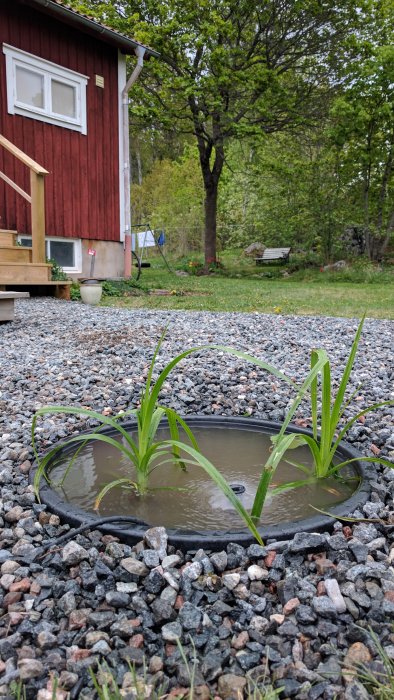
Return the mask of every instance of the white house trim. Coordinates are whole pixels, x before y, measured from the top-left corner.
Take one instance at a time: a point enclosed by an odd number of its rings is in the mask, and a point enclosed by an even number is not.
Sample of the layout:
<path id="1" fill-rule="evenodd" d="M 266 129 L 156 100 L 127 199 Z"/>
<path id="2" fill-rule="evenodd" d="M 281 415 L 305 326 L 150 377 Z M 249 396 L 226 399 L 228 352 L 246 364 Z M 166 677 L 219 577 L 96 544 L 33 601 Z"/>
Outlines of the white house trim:
<path id="1" fill-rule="evenodd" d="M 45 236 L 45 254 L 48 259 L 56 259 L 52 253 L 51 255 L 51 242 L 61 242 L 69 244 L 73 246 L 74 266 L 61 266 L 65 273 L 82 273 L 82 246 L 81 239 L 58 237 L 49 237 Z M 28 242 L 31 247 L 31 236 L 24 234 L 18 234 L 18 242 L 26 244 Z"/>
<path id="2" fill-rule="evenodd" d="M 6 44 L 3 44 L 3 52 L 6 58 L 7 106 L 8 114 L 15 114 L 56 125 L 65 128 L 77 131 L 86 135 L 87 130 L 86 90 L 89 77 L 84 75 Z M 17 68 L 33 73 L 42 78 L 42 87 L 43 107 L 37 106 L 27 102 L 23 102 L 17 95 Z M 53 106 L 54 98 L 54 90 L 53 83 L 57 83 L 73 90 L 75 98 L 75 116 L 66 115 L 55 111 Z"/>
<path id="3" fill-rule="evenodd" d="M 119 51 L 118 52 L 118 112 L 119 166 L 119 195 L 120 217 L 120 241 L 124 243 L 127 224 L 125 214 L 125 199 L 126 195 L 125 190 L 125 178 L 124 171 L 126 166 L 123 140 L 124 138 L 123 111 L 123 90 L 126 83 L 126 56 Z"/>

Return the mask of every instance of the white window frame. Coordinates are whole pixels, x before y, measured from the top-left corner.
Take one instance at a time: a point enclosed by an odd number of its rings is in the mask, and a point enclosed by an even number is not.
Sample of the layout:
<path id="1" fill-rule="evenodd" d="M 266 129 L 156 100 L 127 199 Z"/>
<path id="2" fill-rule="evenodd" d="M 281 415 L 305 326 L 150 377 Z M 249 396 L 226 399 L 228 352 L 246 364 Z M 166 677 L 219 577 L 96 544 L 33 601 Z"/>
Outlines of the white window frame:
<path id="1" fill-rule="evenodd" d="M 72 267 L 62 267 L 65 273 L 82 273 L 82 244 L 81 239 L 76 239 L 61 237 L 45 237 L 45 252 L 47 259 L 51 258 L 50 251 L 50 241 L 59 242 L 65 242 L 73 245 L 74 249 L 74 259 L 75 265 Z M 31 245 L 32 237 L 24 234 L 18 234 L 18 242 L 21 242 L 23 238 L 23 240 L 29 240 Z"/>
<path id="2" fill-rule="evenodd" d="M 33 55 L 9 45 L 3 43 L 3 52 L 6 58 L 7 106 L 8 114 L 16 114 L 80 132 L 85 135 L 87 134 L 86 90 L 89 77 L 59 65 Z M 36 107 L 17 100 L 16 81 L 16 71 L 17 67 L 36 72 L 43 77 L 44 85 L 44 108 Z M 76 106 L 76 118 L 58 114 L 52 111 L 52 79 L 71 87 L 75 90 Z"/>

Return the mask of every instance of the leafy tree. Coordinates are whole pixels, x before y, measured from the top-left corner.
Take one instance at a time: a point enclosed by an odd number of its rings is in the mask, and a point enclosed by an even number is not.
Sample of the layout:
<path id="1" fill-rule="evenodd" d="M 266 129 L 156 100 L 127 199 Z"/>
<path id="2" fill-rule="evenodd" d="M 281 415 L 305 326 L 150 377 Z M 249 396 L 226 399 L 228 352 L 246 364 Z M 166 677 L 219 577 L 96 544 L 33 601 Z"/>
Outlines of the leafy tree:
<path id="1" fill-rule="evenodd" d="M 248 150 L 243 152 L 239 144 L 232 144 L 228 158 L 229 168 L 224 174 L 219 201 L 219 235 L 223 230 L 226 243 L 244 247 L 253 241 L 260 241 L 267 245 L 290 245 L 308 252 L 312 250 L 327 260 L 335 254 L 346 219 L 342 182 L 341 159 L 341 150 L 333 147 L 326 120 L 317 128 L 300 129 L 295 133 L 274 134 L 262 139 L 254 139 Z"/>
<path id="2" fill-rule="evenodd" d="M 394 44 L 394 5 L 392 1 L 375 0 L 371 23 L 365 30 L 360 40 L 360 59 L 348 72 L 348 86 L 341 97 L 337 99 L 332 110 L 332 138 L 342 149 L 343 170 L 347 177 L 348 206 L 351 212 L 354 225 L 360 227 L 364 232 L 367 255 L 373 260 L 381 260 L 394 231 Z"/>
<path id="3" fill-rule="evenodd" d="M 133 125 L 150 123 L 157 128 L 180 134 L 193 134 L 196 140 L 205 194 L 205 257 L 207 265 L 216 259 L 217 208 L 219 184 L 225 161 L 227 144 L 233 139 L 240 139 L 263 132 L 268 133 L 291 128 L 316 116 L 319 110 L 319 102 L 313 99 L 316 92 L 332 88 L 332 70 L 343 57 L 344 47 L 356 24 L 364 19 L 361 9 L 362 0 L 295 0 L 288 2 L 276 0 L 254 3 L 249 0 L 130 0 L 104 3 L 91 0 L 81 4 L 74 1 L 79 9 L 92 13 L 121 31 L 155 47 L 161 54 L 161 60 L 151 60 L 137 85 L 137 99 L 132 108 Z"/>
<path id="4" fill-rule="evenodd" d="M 203 210 L 203 185 L 198 163 L 198 156 L 195 147 L 186 147 L 183 156 L 175 161 L 168 159 L 158 160 L 154 163 L 150 173 L 145 177 L 141 186 L 135 184 L 132 189 L 132 202 L 134 214 L 134 222 L 149 222 L 154 229 L 164 228 L 166 233 L 167 249 L 182 255 L 186 255 L 190 249 L 200 250 L 203 236 L 202 218 Z"/>

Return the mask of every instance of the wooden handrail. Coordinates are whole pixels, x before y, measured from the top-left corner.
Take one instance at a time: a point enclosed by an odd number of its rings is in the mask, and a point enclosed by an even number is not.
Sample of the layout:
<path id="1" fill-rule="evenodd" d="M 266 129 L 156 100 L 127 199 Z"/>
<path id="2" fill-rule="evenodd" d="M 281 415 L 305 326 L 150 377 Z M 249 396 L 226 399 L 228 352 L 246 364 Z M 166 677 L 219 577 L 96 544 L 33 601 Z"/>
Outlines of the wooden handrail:
<path id="1" fill-rule="evenodd" d="M 31 207 L 32 239 L 32 263 L 45 263 L 46 258 L 45 253 L 45 205 L 44 178 L 49 172 L 0 134 L 0 146 L 2 146 L 26 166 L 30 169 L 30 195 L 3 173 L 0 172 L 0 177 L 30 203 Z"/>
<path id="2" fill-rule="evenodd" d="M 3 136 L 0 133 L 0 145 L 2 146 L 19 160 L 31 170 L 37 174 L 46 175 L 50 173 L 35 161 L 28 156 Z"/>
<path id="3" fill-rule="evenodd" d="M 12 180 L 8 177 L 2 172 L 0 170 L 0 178 L 3 180 L 17 192 L 25 199 L 31 204 L 31 196 L 27 193 L 21 188 Z"/>

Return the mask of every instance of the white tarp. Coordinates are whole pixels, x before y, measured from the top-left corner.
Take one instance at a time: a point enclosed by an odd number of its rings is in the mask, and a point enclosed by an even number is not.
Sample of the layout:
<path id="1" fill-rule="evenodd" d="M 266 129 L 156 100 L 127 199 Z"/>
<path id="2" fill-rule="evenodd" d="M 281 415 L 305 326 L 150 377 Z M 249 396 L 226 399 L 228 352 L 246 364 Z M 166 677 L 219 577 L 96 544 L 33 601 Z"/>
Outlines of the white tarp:
<path id="1" fill-rule="evenodd" d="M 149 231 L 144 231 L 136 233 L 137 239 L 138 248 L 145 248 L 155 246 L 155 240 L 152 231 L 148 230 Z"/>

